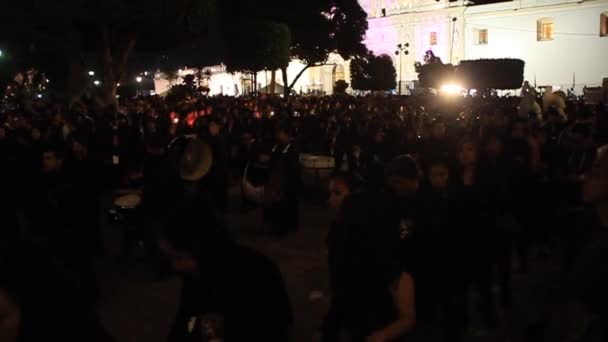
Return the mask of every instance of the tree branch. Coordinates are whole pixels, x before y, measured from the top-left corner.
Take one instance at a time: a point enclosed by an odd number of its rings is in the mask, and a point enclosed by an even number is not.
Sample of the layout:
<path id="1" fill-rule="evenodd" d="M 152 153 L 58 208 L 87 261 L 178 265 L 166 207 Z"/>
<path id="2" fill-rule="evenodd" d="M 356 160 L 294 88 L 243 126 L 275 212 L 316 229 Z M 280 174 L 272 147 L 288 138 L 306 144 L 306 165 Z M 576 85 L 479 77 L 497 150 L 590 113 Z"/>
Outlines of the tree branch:
<path id="1" fill-rule="evenodd" d="M 325 62 L 321 63 L 317 63 L 312 65 L 308 65 L 308 63 L 296 76 L 289 87 L 289 89 L 292 89 L 295 85 L 296 83 L 306 70 L 307 70 L 312 67 L 316 67 L 320 66 L 329 65 Z"/>

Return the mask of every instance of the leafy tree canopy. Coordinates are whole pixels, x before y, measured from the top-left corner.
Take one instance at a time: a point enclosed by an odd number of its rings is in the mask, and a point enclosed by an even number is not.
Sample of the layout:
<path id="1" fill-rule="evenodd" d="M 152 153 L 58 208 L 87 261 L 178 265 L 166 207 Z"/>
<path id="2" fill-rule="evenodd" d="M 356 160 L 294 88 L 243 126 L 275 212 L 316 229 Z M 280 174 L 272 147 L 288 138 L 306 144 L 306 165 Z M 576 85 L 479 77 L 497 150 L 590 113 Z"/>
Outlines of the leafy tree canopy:
<path id="1" fill-rule="evenodd" d="M 362 58 L 355 58 L 351 63 L 351 69 L 352 85 L 353 89 L 371 91 L 386 91 L 395 89 L 397 74 L 391 57 L 386 55 L 376 56 L 370 54 Z"/>

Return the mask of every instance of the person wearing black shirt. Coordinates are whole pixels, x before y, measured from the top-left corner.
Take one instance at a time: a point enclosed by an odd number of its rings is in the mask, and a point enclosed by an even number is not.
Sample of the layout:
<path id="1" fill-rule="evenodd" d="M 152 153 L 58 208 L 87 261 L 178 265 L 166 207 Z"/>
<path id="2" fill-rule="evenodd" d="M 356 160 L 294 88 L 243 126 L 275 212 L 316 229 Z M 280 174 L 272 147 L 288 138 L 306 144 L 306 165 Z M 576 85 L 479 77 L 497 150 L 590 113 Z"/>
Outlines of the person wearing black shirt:
<path id="1" fill-rule="evenodd" d="M 387 173 L 387 192 L 373 194 L 363 193 L 351 196 L 344 201 L 337 219 L 332 226 L 329 243 L 332 304 L 321 331 L 323 341 L 341 341 L 345 338 L 351 341 L 401 341 L 413 330 L 416 318 L 414 280 L 410 262 L 402 251 L 411 221 L 402 209 L 418 188 L 418 172 L 415 162 L 408 157 L 402 156 L 390 163 Z"/>
<path id="2" fill-rule="evenodd" d="M 176 271 L 183 276 L 183 283 L 178 311 L 168 339 L 169 342 L 206 341 L 289 341 L 293 319 L 290 303 L 282 277 L 276 265 L 266 257 L 256 251 L 239 245 L 229 236 L 226 230 L 212 212 L 186 206 L 181 208 L 171 217 L 161 240 L 162 249 L 171 260 Z M 204 221 L 201 225 L 201 216 Z"/>
<path id="3" fill-rule="evenodd" d="M 19 240 L 0 245 L 0 342 L 27 342 L 50 341 L 75 342 L 87 341 L 92 342 L 110 342 L 115 341 L 104 329 L 93 306 L 86 298 L 78 281 L 61 262 L 52 256 L 52 252 L 42 245 L 28 243 Z"/>
<path id="4" fill-rule="evenodd" d="M 293 129 L 286 121 L 279 124 L 276 132 L 277 138 L 277 142 L 272 150 L 270 162 L 270 177 L 264 193 L 266 206 L 265 205 L 264 217 L 265 221 L 270 225 L 271 233 L 278 238 L 284 238 L 291 232 L 296 232 L 299 222 L 299 196 L 301 177 L 301 169 L 299 161 L 299 154 L 292 138 L 293 134 Z"/>

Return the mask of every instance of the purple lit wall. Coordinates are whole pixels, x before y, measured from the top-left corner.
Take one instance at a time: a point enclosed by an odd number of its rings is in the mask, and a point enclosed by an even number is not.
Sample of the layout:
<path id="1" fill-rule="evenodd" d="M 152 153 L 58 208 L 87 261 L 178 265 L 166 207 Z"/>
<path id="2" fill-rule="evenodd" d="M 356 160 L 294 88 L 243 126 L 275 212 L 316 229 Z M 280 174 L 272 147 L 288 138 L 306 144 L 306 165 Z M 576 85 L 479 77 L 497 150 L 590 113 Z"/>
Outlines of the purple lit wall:
<path id="1" fill-rule="evenodd" d="M 392 57 L 397 67 L 399 60 L 395 56 L 396 45 L 400 43 L 410 43 L 410 55 L 403 58 L 403 81 L 417 79 L 413 66 L 414 62 L 422 60 L 426 51 L 431 50 L 445 62 L 449 64 L 449 51 L 451 44 L 451 17 L 444 12 L 436 13 L 431 12 L 423 14 L 408 13 L 384 18 L 374 18 L 370 20 L 365 44 L 376 55 L 386 54 Z M 431 45 L 431 36 L 434 31 L 436 39 L 436 45 Z M 454 44 L 456 51 L 459 42 L 457 37 Z"/>

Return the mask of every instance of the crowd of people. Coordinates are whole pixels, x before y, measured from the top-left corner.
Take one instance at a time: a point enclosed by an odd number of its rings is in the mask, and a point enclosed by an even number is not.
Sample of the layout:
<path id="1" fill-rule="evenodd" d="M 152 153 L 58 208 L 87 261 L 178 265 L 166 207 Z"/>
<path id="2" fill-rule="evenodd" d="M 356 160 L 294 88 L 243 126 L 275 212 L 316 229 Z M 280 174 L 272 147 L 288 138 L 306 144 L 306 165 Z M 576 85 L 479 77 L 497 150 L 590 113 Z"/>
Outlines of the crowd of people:
<path id="1" fill-rule="evenodd" d="M 239 245 L 228 231 L 225 218 L 233 210 L 227 191 L 237 183 L 242 189 L 241 211 L 262 207 L 269 237 L 280 241 L 293 235 L 299 228 L 303 190 L 301 155 L 332 156 L 332 174 L 327 191 L 335 216 L 328 226 L 327 243 L 331 304 L 317 336 L 321 341 L 464 341 L 471 332 L 469 304 L 474 293 L 485 330 L 495 330 L 513 304 L 512 274 L 534 272 L 532 260 L 560 260 L 557 287 L 547 291 L 551 296 L 528 330 L 530 341 L 567 341 L 577 317 L 593 317 L 608 325 L 605 273 L 608 189 L 608 152 L 598 149 L 608 142 L 608 116 L 604 107 L 570 100 L 565 108 L 546 107 L 544 113 L 521 113 L 521 97 L 451 97 L 438 95 L 363 97 L 336 96 L 283 98 L 261 95 L 253 97 L 145 98 L 127 99 L 106 107 L 82 100 L 70 104 L 38 98 L 0 110 L 1 253 L 0 258 L 0 340 L 25 342 L 56 337 L 64 341 L 111 340 L 95 318 L 94 309 L 99 297 L 94 260 L 104 254 L 100 205 L 106 194 L 116 199 L 114 213 L 125 223 L 121 260 L 142 245 L 147 259 L 162 277 L 176 270 L 184 278 L 179 310 L 168 341 L 290 341 L 296 321 L 282 276 L 274 262 L 256 251 Z M 52 306 L 67 318 L 61 324 L 43 320 Z M 58 295 L 68 299 L 66 305 L 56 302 Z M 43 261 L 26 263 L 37 256 Z"/>

